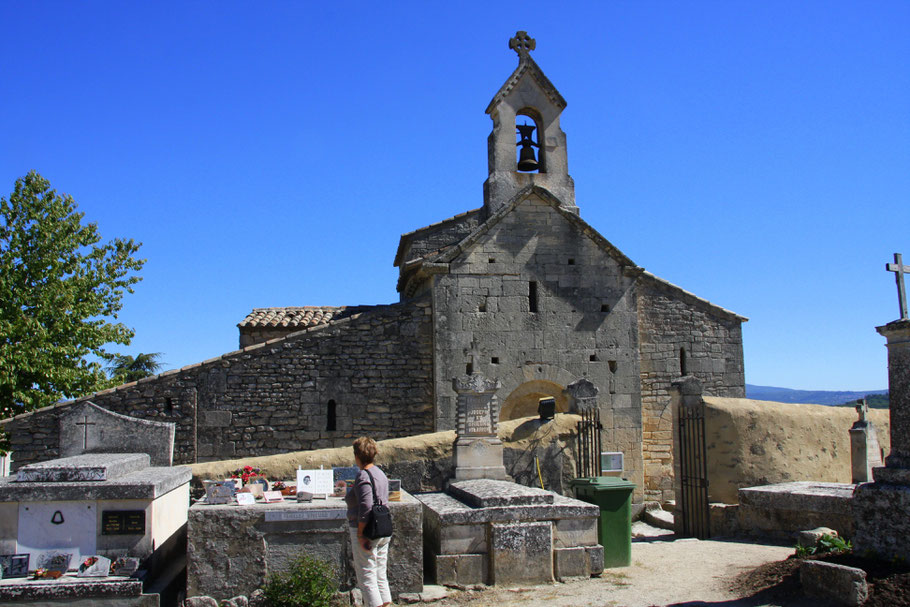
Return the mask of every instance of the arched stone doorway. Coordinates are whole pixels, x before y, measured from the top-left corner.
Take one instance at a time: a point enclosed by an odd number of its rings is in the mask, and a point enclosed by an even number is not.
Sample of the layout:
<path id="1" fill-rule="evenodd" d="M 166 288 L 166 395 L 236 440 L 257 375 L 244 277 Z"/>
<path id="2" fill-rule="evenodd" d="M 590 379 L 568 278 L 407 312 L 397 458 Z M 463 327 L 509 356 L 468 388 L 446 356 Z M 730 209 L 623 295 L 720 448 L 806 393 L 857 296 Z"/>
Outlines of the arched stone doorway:
<path id="1" fill-rule="evenodd" d="M 500 413 L 500 422 L 525 417 L 537 416 L 538 412 L 538 402 L 540 398 L 553 397 L 556 401 L 556 412 L 565 414 L 569 409 L 568 397 L 564 392 L 564 386 L 547 380 L 532 380 L 521 384 L 507 396 L 502 405 Z"/>

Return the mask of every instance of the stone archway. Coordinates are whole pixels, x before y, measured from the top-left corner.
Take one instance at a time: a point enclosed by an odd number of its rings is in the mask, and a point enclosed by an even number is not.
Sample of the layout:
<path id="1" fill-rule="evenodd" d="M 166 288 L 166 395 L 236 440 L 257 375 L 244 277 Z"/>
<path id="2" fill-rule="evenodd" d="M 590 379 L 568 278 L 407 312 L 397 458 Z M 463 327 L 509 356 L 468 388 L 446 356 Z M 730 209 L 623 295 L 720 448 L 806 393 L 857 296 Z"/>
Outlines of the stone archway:
<path id="1" fill-rule="evenodd" d="M 537 416 L 538 412 L 538 402 L 540 398 L 553 397 L 556 401 L 556 412 L 565 414 L 569 409 L 568 397 L 564 392 L 564 386 L 548 380 L 537 379 L 524 382 L 509 394 L 503 402 L 500 412 L 500 422 L 525 417 Z"/>

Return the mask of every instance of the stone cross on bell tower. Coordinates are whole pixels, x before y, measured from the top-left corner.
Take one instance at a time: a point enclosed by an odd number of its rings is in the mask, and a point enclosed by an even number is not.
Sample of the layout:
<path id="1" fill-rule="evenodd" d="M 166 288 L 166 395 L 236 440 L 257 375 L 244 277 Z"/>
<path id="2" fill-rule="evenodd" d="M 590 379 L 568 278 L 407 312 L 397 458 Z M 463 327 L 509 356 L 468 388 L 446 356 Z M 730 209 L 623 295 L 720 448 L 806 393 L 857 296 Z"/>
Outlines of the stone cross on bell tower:
<path id="1" fill-rule="evenodd" d="M 518 66 L 498 91 L 486 109 L 493 122 L 493 129 L 488 139 L 488 163 L 489 175 L 484 184 L 484 207 L 490 215 L 509 203 L 518 192 L 527 186 L 534 185 L 544 188 L 558 199 L 562 208 L 577 214 L 578 208 L 575 203 L 574 183 L 568 172 L 565 133 L 560 129 L 559 118 L 567 103 L 532 58 L 530 52 L 536 48 L 536 41 L 526 31 L 519 31 L 509 41 L 509 48 L 518 53 Z M 522 140 L 515 141 L 519 132 Z"/>

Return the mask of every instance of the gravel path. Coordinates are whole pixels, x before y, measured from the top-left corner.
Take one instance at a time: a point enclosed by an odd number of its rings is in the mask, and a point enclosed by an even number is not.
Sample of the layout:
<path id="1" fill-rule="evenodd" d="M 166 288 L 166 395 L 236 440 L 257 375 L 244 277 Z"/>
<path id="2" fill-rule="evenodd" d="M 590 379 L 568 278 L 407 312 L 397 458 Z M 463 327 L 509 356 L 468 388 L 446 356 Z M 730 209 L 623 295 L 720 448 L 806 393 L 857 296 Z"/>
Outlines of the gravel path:
<path id="1" fill-rule="evenodd" d="M 728 589 L 730 581 L 739 574 L 765 563 L 784 559 L 793 553 L 793 548 L 736 541 L 682 539 L 674 541 L 634 542 L 632 548 L 632 567 L 607 569 L 600 578 L 524 588 L 503 589 L 495 588 L 478 592 L 452 591 L 447 598 L 435 604 L 444 607 L 471 605 L 538 607 L 632 607 L 712 605 L 716 607 L 758 607 L 763 602 L 738 597 Z M 783 602 L 781 607 L 807 607 L 820 604 L 798 597 Z"/>

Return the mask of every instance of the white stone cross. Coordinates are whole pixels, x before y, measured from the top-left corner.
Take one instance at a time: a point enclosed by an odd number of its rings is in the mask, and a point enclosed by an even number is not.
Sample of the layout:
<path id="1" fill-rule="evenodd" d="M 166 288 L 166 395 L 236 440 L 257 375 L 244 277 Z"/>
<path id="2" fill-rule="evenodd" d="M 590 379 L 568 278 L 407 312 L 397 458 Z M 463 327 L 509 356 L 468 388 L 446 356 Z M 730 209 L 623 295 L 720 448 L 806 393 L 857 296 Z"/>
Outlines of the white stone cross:
<path id="1" fill-rule="evenodd" d="M 84 434 L 83 449 L 87 449 L 87 442 L 88 426 L 97 424 L 94 422 L 89 422 L 87 415 L 83 417 L 83 422 L 76 422 L 76 426 L 83 426 Z"/>
<path id="2" fill-rule="evenodd" d="M 895 252 L 894 257 L 895 263 L 890 263 L 886 264 L 886 271 L 895 272 L 897 285 L 900 310 L 902 320 L 908 319 L 908 314 L 906 293 L 904 279 L 904 273 L 910 273 L 910 266 L 906 266 L 902 264 L 902 255 Z"/>

